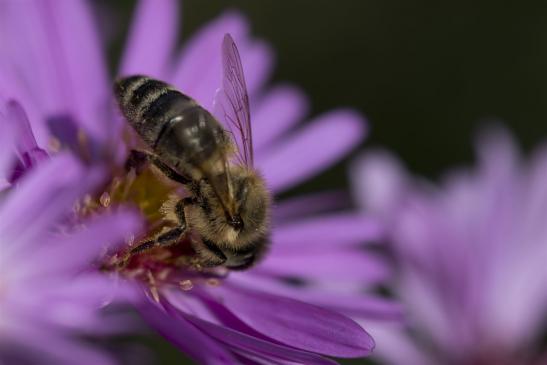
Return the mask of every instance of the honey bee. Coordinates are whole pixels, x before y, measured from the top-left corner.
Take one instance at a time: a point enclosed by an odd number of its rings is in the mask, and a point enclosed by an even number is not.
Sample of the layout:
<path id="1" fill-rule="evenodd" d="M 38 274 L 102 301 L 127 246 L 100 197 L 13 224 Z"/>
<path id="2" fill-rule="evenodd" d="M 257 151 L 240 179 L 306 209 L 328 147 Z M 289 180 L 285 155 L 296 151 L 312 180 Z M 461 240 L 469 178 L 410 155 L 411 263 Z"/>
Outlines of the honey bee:
<path id="1" fill-rule="evenodd" d="M 137 244 L 129 254 L 141 253 L 153 247 L 177 244 L 185 234 L 196 233 L 199 239 L 190 239 L 200 266 L 211 267 L 222 265 L 230 269 L 241 270 L 250 267 L 263 253 L 269 242 L 269 225 L 270 195 L 261 176 L 253 166 L 253 153 L 249 101 L 239 53 L 231 35 L 225 34 L 222 45 L 223 78 L 221 86 L 216 95 L 214 105 L 215 114 L 224 120 L 224 126 L 208 111 L 199 105 L 191 98 L 164 82 L 140 75 L 130 76 L 117 80 L 114 89 L 122 114 L 151 151 L 131 150 L 126 167 L 139 169 L 144 164 L 151 163 L 170 179 L 185 186 L 190 196 L 167 202 L 166 218 L 176 219 L 176 226 L 154 238 Z"/>

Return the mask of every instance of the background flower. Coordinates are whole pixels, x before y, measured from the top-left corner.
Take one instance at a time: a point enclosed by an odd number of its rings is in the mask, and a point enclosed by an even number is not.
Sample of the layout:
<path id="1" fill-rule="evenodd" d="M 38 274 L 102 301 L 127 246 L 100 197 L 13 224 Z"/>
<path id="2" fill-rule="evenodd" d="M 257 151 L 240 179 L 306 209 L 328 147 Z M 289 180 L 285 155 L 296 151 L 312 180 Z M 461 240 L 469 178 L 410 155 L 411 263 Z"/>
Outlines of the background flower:
<path id="1" fill-rule="evenodd" d="M 547 212 L 547 156 L 545 146 L 540 147 L 527 162 L 522 158 L 508 132 L 497 130 L 478 139 L 478 166 L 472 169 L 458 169 L 448 174 L 438 187 L 408 175 L 397 160 L 388 153 L 379 151 L 366 154 L 356 163 L 353 173 L 356 194 L 365 209 L 381 218 L 387 228 L 387 240 L 398 275 L 392 287 L 395 296 L 403 302 L 408 312 L 407 326 L 396 328 L 382 327 L 372 331 L 378 340 L 378 354 L 390 363 L 401 364 L 538 364 L 546 362 L 542 340 L 547 301 L 546 283 L 547 235 L 544 218 Z"/>

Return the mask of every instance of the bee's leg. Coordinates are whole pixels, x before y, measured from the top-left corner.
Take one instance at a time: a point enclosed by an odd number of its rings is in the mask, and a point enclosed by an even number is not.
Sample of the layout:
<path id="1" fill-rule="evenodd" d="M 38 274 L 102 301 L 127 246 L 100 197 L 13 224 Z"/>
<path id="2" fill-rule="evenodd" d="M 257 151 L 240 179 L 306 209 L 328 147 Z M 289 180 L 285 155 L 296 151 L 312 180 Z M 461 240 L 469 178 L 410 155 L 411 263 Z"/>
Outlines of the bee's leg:
<path id="1" fill-rule="evenodd" d="M 192 181 L 188 178 L 183 176 L 161 161 L 158 156 L 146 151 L 140 150 L 131 150 L 127 159 L 125 166 L 126 170 L 130 170 L 131 168 L 135 168 L 137 173 L 139 173 L 147 163 L 151 163 L 155 166 L 167 177 L 172 180 L 186 185 Z"/>
<path id="2" fill-rule="evenodd" d="M 157 237 L 153 239 L 142 242 L 129 251 L 128 257 L 132 255 L 147 251 L 152 248 L 162 246 L 169 246 L 178 242 L 180 238 L 186 231 L 186 218 L 184 214 L 184 207 L 189 204 L 194 204 L 193 198 L 185 198 L 180 200 L 179 200 L 175 206 L 175 214 L 178 221 L 178 225 L 168 231 L 161 234 Z"/>
<path id="3" fill-rule="evenodd" d="M 141 243 L 132 249 L 129 253 L 130 255 L 140 253 L 148 250 L 154 247 L 170 245 L 177 243 L 180 238 L 185 232 L 187 227 L 186 222 L 184 210 L 184 206 L 193 202 L 192 198 L 185 198 L 180 200 L 179 200 L 175 206 L 175 214 L 177 218 L 178 222 L 177 226 L 161 234 L 154 239 L 148 240 Z"/>
<path id="4" fill-rule="evenodd" d="M 135 247 L 130 250 L 129 254 L 132 255 L 144 252 L 152 248 L 160 246 L 168 246 L 176 243 L 180 238 L 184 232 L 184 227 L 175 227 L 161 234 L 154 239 L 149 240 L 142 242 Z"/>
<path id="5" fill-rule="evenodd" d="M 197 256 L 192 261 L 195 266 L 212 267 L 222 265 L 227 259 L 221 249 L 214 243 L 204 239 L 200 239 L 196 240 L 192 239 L 191 244 Z M 178 202 L 175 210 L 179 219 L 184 218 L 184 207 L 190 205 L 196 204 L 195 198 L 187 197 Z"/>
<path id="6" fill-rule="evenodd" d="M 192 241 L 192 246 L 195 251 L 197 256 L 195 262 L 196 265 L 207 267 L 212 267 L 221 265 L 225 263 L 227 259 L 226 256 L 214 243 L 207 240 L 203 239 L 204 240 Z"/>

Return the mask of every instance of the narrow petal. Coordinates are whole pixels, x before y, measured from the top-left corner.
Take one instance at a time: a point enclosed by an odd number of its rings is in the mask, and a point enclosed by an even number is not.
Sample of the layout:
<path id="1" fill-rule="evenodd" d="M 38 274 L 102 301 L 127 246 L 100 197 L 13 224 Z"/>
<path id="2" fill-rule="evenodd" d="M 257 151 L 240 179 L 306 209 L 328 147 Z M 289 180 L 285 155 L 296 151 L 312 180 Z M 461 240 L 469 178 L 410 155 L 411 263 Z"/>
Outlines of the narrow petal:
<path id="1" fill-rule="evenodd" d="M 377 240 L 381 237 L 382 229 L 380 222 L 373 218 L 358 214 L 352 214 L 345 213 L 339 214 L 324 215 L 305 220 L 297 220 L 290 223 L 277 226 L 273 233 L 273 240 L 275 243 L 275 248 L 294 249 L 306 249 L 312 246 L 316 249 L 319 246 L 329 247 L 333 249 L 350 246 L 354 246 L 361 243 Z"/>
<path id="2" fill-rule="evenodd" d="M 242 62 L 245 73 L 245 78 L 247 85 L 249 95 L 256 95 L 267 81 L 273 68 L 274 58 L 274 53 L 272 48 L 265 42 L 261 41 L 257 41 L 246 43 L 242 39 L 241 52 Z"/>
<path id="3" fill-rule="evenodd" d="M 294 277 L 312 281 L 316 280 L 331 281 L 360 282 L 364 285 L 373 282 L 380 282 L 387 279 L 392 275 L 386 262 L 380 257 L 355 250 L 325 250 L 315 251 L 310 247 L 307 251 L 283 253 L 282 251 L 274 251 L 265 258 L 256 269 L 257 272 L 276 276 L 281 278 L 286 277 Z"/>
<path id="4" fill-rule="evenodd" d="M 14 150 L 17 154 L 19 160 L 15 167 L 14 171 L 8 177 L 11 183 L 21 178 L 26 172 L 35 167 L 44 160 L 48 158 L 47 152 L 38 146 L 30 125 L 27 115 L 21 105 L 16 101 L 10 99 L 5 106 L 4 110 L 0 110 L 0 114 L 4 114 L 2 125 L 11 124 L 16 132 L 13 140 Z M 3 119 L 0 116 L 0 121 Z"/>
<path id="5" fill-rule="evenodd" d="M 333 365 L 335 362 L 317 355 L 285 346 L 277 344 L 230 329 L 230 328 L 217 325 L 207 322 L 188 314 L 183 314 L 183 316 L 207 333 L 218 340 L 225 343 L 244 356 L 246 356 L 246 352 L 256 355 L 257 359 L 268 359 L 279 362 L 285 360 L 308 364 L 327 365 Z"/>
<path id="6" fill-rule="evenodd" d="M 291 285 L 279 280 L 274 277 L 261 275 L 248 275 L 248 273 L 241 273 L 237 272 L 230 275 L 230 280 L 240 286 L 254 290 L 261 290 L 269 293 L 292 298 L 338 312 L 354 319 L 358 318 L 362 319 L 383 320 L 401 320 L 403 316 L 403 309 L 400 303 L 378 296 L 374 296 L 351 289 L 345 292 L 343 285 L 337 284 L 336 291 L 326 287 L 306 284 L 307 285 Z"/>
<path id="7" fill-rule="evenodd" d="M 178 311 L 167 304 L 167 306 L 174 315 L 169 315 L 155 305 L 150 303 L 141 303 L 138 308 L 141 315 L 152 327 L 196 361 L 201 364 L 217 364 L 221 365 L 226 364 L 235 364 L 237 363 L 230 353 L 222 346 L 186 319 L 176 315 Z"/>
<path id="8" fill-rule="evenodd" d="M 134 212 L 124 211 L 120 211 L 114 214 L 105 214 L 93 220 L 86 222 L 86 227 L 78 232 L 69 235 L 65 237 L 58 237 L 58 241 L 48 242 L 42 246 L 35 248 L 32 257 L 28 258 L 24 266 L 29 267 L 30 271 L 28 274 L 39 277 L 38 279 L 52 273 L 73 272 L 84 267 L 97 258 L 100 252 L 104 252 L 113 246 L 124 242 L 130 235 L 138 233 L 141 223 Z M 70 258 L 70 260 L 58 260 L 60 252 Z M 40 264 L 46 262 L 48 263 L 56 260 L 59 262 L 55 265 L 48 265 Z"/>
<path id="9" fill-rule="evenodd" d="M 1 235 L 9 243 L 17 242 L 18 247 L 22 249 L 25 243 L 31 243 L 35 237 L 39 236 L 50 228 L 52 224 L 57 223 L 63 215 L 71 211 L 76 199 L 80 197 L 92 187 L 99 182 L 102 177 L 101 171 L 94 169 L 84 169 L 75 158 L 68 155 L 59 155 L 41 164 L 39 168 L 32 170 L 20 186 L 8 195 L 0 211 L 0 229 Z M 11 245 L 6 244 L 5 251 Z M 31 226 L 27 222 L 32 222 Z"/>
<path id="10" fill-rule="evenodd" d="M 351 318 L 393 321 L 401 322 L 404 318 L 402 305 L 394 301 L 377 296 L 373 296 L 361 293 L 345 293 L 329 292 L 328 290 L 319 288 L 312 288 L 308 290 L 299 290 L 299 288 L 293 288 L 295 292 L 300 291 L 300 293 L 294 293 L 297 299 L 341 313 Z"/>
<path id="11" fill-rule="evenodd" d="M 351 169 L 351 176 L 354 188 L 354 195 L 358 200 L 361 206 L 372 213 L 385 213 L 394 207 L 400 200 L 408 183 L 407 173 L 401 164 L 391 153 L 381 150 L 377 150 L 368 152 L 356 159 Z"/>
<path id="12" fill-rule="evenodd" d="M 88 3 L 83 0 L 65 0 L 55 1 L 49 0 L 40 2 L 9 2 L 2 11 L 3 37 L 6 48 L 4 55 L 17 67 L 23 85 L 27 85 L 27 92 L 33 96 L 33 101 L 42 106 L 42 116 L 64 113 L 73 113 L 84 128 L 97 137 L 104 136 L 110 132 L 108 118 L 104 118 L 110 99 L 110 88 L 100 42 Z"/>
<path id="13" fill-rule="evenodd" d="M 371 328 L 371 332 L 376 340 L 377 344 L 375 351 L 375 358 L 380 359 L 391 365 L 398 365 L 402 364 L 409 365 L 430 365 L 439 364 L 438 359 L 432 359 L 431 355 L 422 350 L 418 346 L 405 332 L 404 328 L 397 324 L 390 324 L 383 322 L 367 321 L 367 327 Z"/>
<path id="14" fill-rule="evenodd" d="M 246 19 L 238 13 L 230 12 L 209 23 L 199 30 L 187 43 L 181 53 L 181 57 L 175 67 L 174 75 L 171 81 L 173 84 L 192 97 L 207 109 L 212 110 L 212 104 L 216 89 L 220 88 L 222 71 L 221 64 L 221 46 L 223 37 L 225 33 L 230 33 L 237 42 L 248 33 L 248 25 Z M 241 48 L 239 41 L 237 45 Z"/>
<path id="15" fill-rule="evenodd" d="M 225 33 L 230 33 L 236 42 L 241 58 L 248 90 L 251 97 L 258 91 L 265 81 L 271 70 L 273 56 L 270 48 L 265 42 L 250 40 L 247 20 L 238 13 L 230 12 L 223 15 L 214 21 L 209 23 L 192 37 L 182 52 L 180 59 L 175 68 L 174 75 L 171 82 L 194 99 L 201 105 L 209 110 L 213 110 L 213 99 L 217 89 L 221 86 L 222 69 L 221 62 L 221 44 Z"/>
<path id="16" fill-rule="evenodd" d="M 64 88 L 67 106 L 73 101 L 79 122 L 96 137 L 107 135 L 111 127 L 109 118 L 105 118 L 104 108 L 107 108 L 110 102 L 110 86 L 102 47 L 89 3 L 81 0 L 76 1 L 72 0 L 50 1 L 41 10 L 45 20 L 49 44 L 56 45 L 59 58 L 56 62 L 59 71 L 67 76 L 61 76 L 62 87 Z"/>
<path id="17" fill-rule="evenodd" d="M 297 88 L 290 86 L 279 86 L 269 90 L 267 94 L 254 105 L 252 109 L 253 137 L 254 148 L 258 151 L 266 147 L 282 135 L 289 131 L 291 127 L 304 118 L 308 110 L 308 103 L 304 94 Z"/>
<path id="18" fill-rule="evenodd" d="M 334 312 L 302 302 L 257 291 L 248 291 L 242 288 L 226 284 L 217 290 L 221 296 L 222 303 L 251 328 L 279 342 L 304 350 L 336 357 L 357 357 L 364 356 L 370 353 L 374 346 L 374 341 L 363 329 L 350 319 Z"/>
<path id="19" fill-rule="evenodd" d="M 21 72 L 11 65 L 7 65 L 8 61 L 6 56 L 0 56 L 0 104 L 4 104 L 10 100 L 16 100 L 24 109 L 31 124 L 32 130 L 39 146 L 46 146 L 50 138 L 41 113 L 40 108 L 42 101 L 35 102 L 27 87 L 20 81 Z M 2 32 L 0 24 L 0 33 Z"/>
<path id="20" fill-rule="evenodd" d="M 27 115 L 20 103 L 14 100 L 9 100 L 6 104 L 4 110 L 0 110 L 0 113 L 5 114 L 6 123 L 10 123 L 18 130 L 16 149 L 20 158 L 27 153 L 30 154 L 40 149 L 44 155 L 45 151 L 41 150 L 38 146 L 30 125 Z M 41 157 L 35 156 L 38 159 L 33 162 L 39 162 Z"/>
<path id="21" fill-rule="evenodd" d="M 313 193 L 305 195 L 299 195 L 295 197 L 284 199 L 275 205 L 272 214 L 275 226 L 279 227 L 287 223 L 291 223 L 297 219 L 301 219 L 306 216 L 310 216 L 316 214 L 322 214 L 349 207 L 351 201 L 349 195 L 343 191 L 324 191 L 326 192 Z"/>
<path id="22" fill-rule="evenodd" d="M 20 360 L 30 361 L 30 363 L 38 363 L 46 365 L 70 365 L 76 363 L 84 365 L 115 365 L 115 361 L 105 353 L 98 349 L 93 348 L 61 336 L 51 329 L 42 329 L 26 327 L 22 324 L 14 328 L 10 328 L 9 331 L 10 336 L 6 340 L 8 346 L 11 340 L 15 342 L 7 347 Z M 24 344 L 25 348 L 19 347 L 18 344 Z"/>
<path id="23" fill-rule="evenodd" d="M 0 138 L 0 177 L 7 181 L 11 172 L 11 168 L 15 159 L 15 154 L 13 148 L 13 140 L 15 139 L 16 133 L 15 127 L 10 123 L 6 123 L 5 116 L 0 109 L 0 125 L 1 129 Z"/>
<path id="24" fill-rule="evenodd" d="M 120 71 L 120 75 L 143 74 L 162 79 L 166 79 L 167 66 L 175 46 L 176 39 L 179 28 L 179 8 L 177 0 L 140 0 L 136 8 L 121 64 Z"/>
<path id="25" fill-rule="evenodd" d="M 364 121 L 360 115 L 352 111 L 344 110 L 337 110 L 324 115 L 314 120 L 300 130 L 274 146 L 267 151 L 256 156 L 257 166 L 265 176 L 269 186 L 276 192 L 285 190 L 315 175 L 340 159 L 361 142 L 365 132 L 365 126 Z"/>

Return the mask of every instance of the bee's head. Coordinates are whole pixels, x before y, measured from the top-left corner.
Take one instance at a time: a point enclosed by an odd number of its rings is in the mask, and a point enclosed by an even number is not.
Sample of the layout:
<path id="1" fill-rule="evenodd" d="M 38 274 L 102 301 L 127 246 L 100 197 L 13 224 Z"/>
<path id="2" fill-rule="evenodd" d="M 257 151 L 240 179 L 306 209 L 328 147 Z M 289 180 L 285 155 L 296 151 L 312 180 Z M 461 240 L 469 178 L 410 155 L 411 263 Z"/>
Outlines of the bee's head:
<path id="1" fill-rule="evenodd" d="M 214 242 L 218 242 L 219 246 L 231 247 L 236 243 L 243 246 L 265 233 L 268 227 L 270 196 L 261 177 L 254 171 L 234 165 L 230 170 L 231 194 L 213 188 L 213 185 L 204 180 L 201 184 L 200 189 L 201 200 L 191 211 L 191 216 L 187 218 L 191 226 L 198 231 L 201 235 Z"/>
<path id="2" fill-rule="evenodd" d="M 227 223 L 235 230 L 239 232 L 239 240 L 245 242 L 259 235 L 263 234 L 268 225 L 270 201 L 270 196 L 265 186 L 263 179 L 253 171 L 241 169 L 234 171 L 233 178 L 233 192 L 234 214 L 227 213 Z"/>

